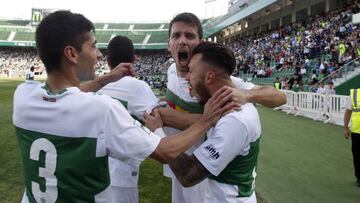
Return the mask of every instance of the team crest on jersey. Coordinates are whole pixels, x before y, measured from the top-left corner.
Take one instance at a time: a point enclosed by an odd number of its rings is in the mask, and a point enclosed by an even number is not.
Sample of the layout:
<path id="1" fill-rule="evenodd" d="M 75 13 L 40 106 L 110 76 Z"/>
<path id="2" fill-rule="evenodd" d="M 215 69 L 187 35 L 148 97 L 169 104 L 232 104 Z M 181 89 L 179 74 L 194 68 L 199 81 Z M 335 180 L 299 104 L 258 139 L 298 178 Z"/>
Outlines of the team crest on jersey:
<path id="1" fill-rule="evenodd" d="M 205 148 L 209 153 L 212 158 L 216 160 L 216 158 L 217 160 L 220 156 L 219 152 L 217 152 L 215 147 L 211 144 L 206 146 L 205 147 Z"/>

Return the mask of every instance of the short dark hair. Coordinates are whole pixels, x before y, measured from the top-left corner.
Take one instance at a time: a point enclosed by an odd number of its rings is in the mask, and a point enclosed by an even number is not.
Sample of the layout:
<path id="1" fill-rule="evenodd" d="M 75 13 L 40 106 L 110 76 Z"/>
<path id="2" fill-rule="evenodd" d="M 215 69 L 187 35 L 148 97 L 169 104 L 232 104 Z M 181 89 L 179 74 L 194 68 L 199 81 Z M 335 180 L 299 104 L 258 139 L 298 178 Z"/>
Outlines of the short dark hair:
<path id="1" fill-rule="evenodd" d="M 172 25 L 177 22 L 181 22 L 193 25 L 193 26 L 197 27 L 199 38 L 201 40 L 203 36 L 203 31 L 201 22 L 197 16 L 192 13 L 185 12 L 177 15 L 172 19 L 169 25 L 169 29 L 168 33 L 169 37 L 170 37 L 172 29 Z"/>
<path id="2" fill-rule="evenodd" d="M 118 64 L 123 63 L 132 63 L 134 60 L 134 55 L 135 53 L 133 43 L 130 39 L 124 36 L 119 36 L 112 38 L 108 45 L 107 49 L 107 53 L 109 61 L 110 65 L 109 63 L 110 68 L 115 68 Z"/>
<path id="3" fill-rule="evenodd" d="M 90 21 L 82 15 L 73 13 L 69 11 L 57 11 L 50 14 L 43 19 L 37 27 L 35 36 L 36 40 L 36 46 L 38 54 L 40 58 L 44 64 L 48 73 L 60 68 L 61 64 L 61 59 L 63 55 L 63 51 L 66 46 L 71 46 L 75 47 L 79 51 L 81 51 L 81 45 L 89 38 L 84 33 L 90 32 L 94 32 L 94 27 L 91 21 Z"/>
<path id="4" fill-rule="evenodd" d="M 202 61 L 206 62 L 210 64 L 214 65 L 219 68 L 224 70 L 227 74 L 231 75 L 233 72 L 236 66 L 236 61 L 234 53 L 231 49 L 223 45 L 217 43 L 211 42 L 201 42 L 194 48 L 193 52 L 193 56 L 197 54 L 202 54 Z"/>

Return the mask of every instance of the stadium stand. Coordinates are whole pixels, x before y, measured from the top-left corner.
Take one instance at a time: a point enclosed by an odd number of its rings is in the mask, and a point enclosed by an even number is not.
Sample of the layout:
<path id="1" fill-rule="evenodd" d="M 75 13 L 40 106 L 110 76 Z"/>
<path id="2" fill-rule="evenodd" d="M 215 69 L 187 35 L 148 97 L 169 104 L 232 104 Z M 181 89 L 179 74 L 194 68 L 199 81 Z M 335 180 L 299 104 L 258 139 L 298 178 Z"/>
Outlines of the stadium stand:
<path id="1" fill-rule="evenodd" d="M 121 29 L 125 30 L 129 29 L 130 25 L 131 24 L 125 23 L 109 23 L 108 25 L 108 29 Z"/>
<path id="2" fill-rule="evenodd" d="M 95 30 L 96 29 L 103 29 L 104 27 L 107 23 L 94 23 Z"/>
<path id="3" fill-rule="evenodd" d="M 0 29 L 0 40 L 7 40 L 10 33 L 10 31 L 1 31 Z"/>
<path id="4" fill-rule="evenodd" d="M 96 38 L 99 43 L 108 43 L 112 35 L 111 33 L 101 34 L 95 33 Z"/>
<path id="5" fill-rule="evenodd" d="M 149 43 L 163 43 L 167 41 L 168 39 L 168 33 L 167 31 L 164 31 L 160 32 L 150 32 L 148 33 L 152 35 L 151 36 L 148 42 Z"/>
<path id="6" fill-rule="evenodd" d="M 31 22 L 27 20 L 0 20 L 0 25 L 13 26 L 25 26 L 29 24 Z"/>
<path id="7" fill-rule="evenodd" d="M 133 29 L 145 30 L 146 29 L 159 29 L 161 25 L 161 23 L 136 23 L 135 25 L 134 23 L 134 27 Z"/>
<path id="8" fill-rule="evenodd" d="M 328 82 L 333 80 L 336 75 L 334 74 L 343 64 L 347 63 L 358 56 L 360 47 L 358 41 L 358 37 L 360 33 L 360 29 L 351 23 L 351 15 L 360 11 L 357 3 L 349 7 L 329 12 L 323 15 L 317 15 L 308 20 L 312 23 L 306 25 L 299 23 L 293 23 L 288 26 L 282 27 L 277 30 L 265 32 L 252 36 L 242 37 L 229 44 L 236 53 L 238 57 L 239 69 L 241 77 L 246 80 L 250 80 L 254 83 L 262 85 L 272 85 L 276 77 L 283 79 L 287 78 L 290 80 L 293 74 L 301 75 L 300 80 L 300 90 L 310 90 L 310 86 L 314 84 L 323 78 L 327 77 Z M 345 46 L 343 53 L 340 47 Z M 287 88 L 292 89 L 292 83 Z"/>
<path id="9" fill-rule="evenodd" d="M 35 33 L 33 32 L 18 32 L 15 34 L 14 41 L 34 41 L 35 39 Z"/>
<path id="10" fill-rule="evenodd" d="M 169 24 L 167 23 L 166 23 L 163 28 L 164 29 L 168 29 L 169 28 Z"/>

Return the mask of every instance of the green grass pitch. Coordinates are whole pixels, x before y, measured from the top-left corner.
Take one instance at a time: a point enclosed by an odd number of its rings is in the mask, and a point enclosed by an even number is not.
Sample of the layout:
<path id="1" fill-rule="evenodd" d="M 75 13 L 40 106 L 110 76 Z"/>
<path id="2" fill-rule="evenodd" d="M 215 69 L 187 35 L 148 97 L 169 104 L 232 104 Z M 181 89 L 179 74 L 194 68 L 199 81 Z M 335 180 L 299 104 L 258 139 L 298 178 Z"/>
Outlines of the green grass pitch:
<path id="1" fill-rule="evenodd" d="M 268 202 L 360 202 L 360 188 L 355 186 L 350 145 L 350 141 L 344 139 L 342 135 L 342 127 L 313 121 L 305 118 L 297 117 L 267 108 L 259 107 L 262 125 L 262 131 L 261 150 L 258 167 L 258 175 L 256 180 L 257 192 Z M 12 112 L 12 96 L 17 84 L 22 81 L 0 80 L 0 178 L 0 202 L 20 202 L 23 191 L 23 180 L 20 156 L 11 120 Z M 139 192 L 140 190 L 140 203 L 161 203 L 171 202 L 171 187 L 170 180 L 162 176 L 162 169 L 161 165 L 152 160 L 146 160 L 141 166 Z"/>

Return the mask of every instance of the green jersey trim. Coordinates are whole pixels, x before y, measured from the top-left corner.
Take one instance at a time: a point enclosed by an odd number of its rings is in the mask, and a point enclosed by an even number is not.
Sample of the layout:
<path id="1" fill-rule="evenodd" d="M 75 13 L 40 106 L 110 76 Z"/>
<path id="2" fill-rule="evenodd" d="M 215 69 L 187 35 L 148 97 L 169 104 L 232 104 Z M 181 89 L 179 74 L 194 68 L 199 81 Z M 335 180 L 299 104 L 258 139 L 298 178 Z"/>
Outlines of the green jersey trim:
<path id="1" fill-rule="evenodd" d="M 182 110 L 191 113 L 195 113 L 202 114 L 204 109 L 203 105 L 200 104 L 196 102 L 189 102 L 185 101 L 171 91 L 172 90 L 167 89 L 165 97 L 170 107 L 177 110 Z"/>
<path id="2" fill-rule="evenodd" d="M 258 156 L 260 148 L 260 137 L 255 141 L 250 143 L 249 153 L 245 156 L 239 155 L 227 165 L 223 171 L 217 176 L 212 175 L 209 178 L 218 182 L 233 185 L 237 185 L 239 190 L 238 197 L 250 197 L 255 189 L 255 181 L 257 164 Z"/>
<path id="3" fill-rule="evenodd" d="M 46 83 L 45 85 L 41 87 L 44 89 L 45 89 L 48 95 L 58 95 L 62 94 L 68 90 L 66 89 L 64 89 L 56 93 L 52 92 L 47 85 Z"/>
<path id="4" fill-rule="evenodd" d="M 125 108 L 126 109 L 128 110 L 128 101 L 122 100 L 117 98 L 111 97 L 114 99 L 120 102 Z M 129 115 L 133 116 L 131 117 L 138 121 L 143 125 L 144 125 L 144 122 L 135 115 L 131 114 Z"/>

